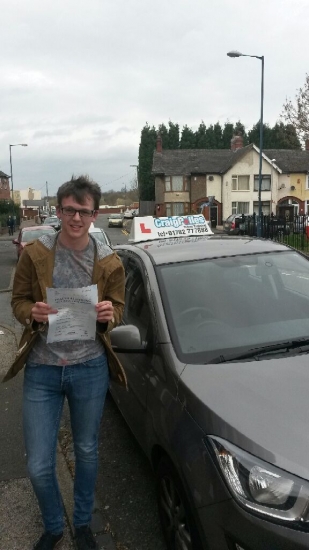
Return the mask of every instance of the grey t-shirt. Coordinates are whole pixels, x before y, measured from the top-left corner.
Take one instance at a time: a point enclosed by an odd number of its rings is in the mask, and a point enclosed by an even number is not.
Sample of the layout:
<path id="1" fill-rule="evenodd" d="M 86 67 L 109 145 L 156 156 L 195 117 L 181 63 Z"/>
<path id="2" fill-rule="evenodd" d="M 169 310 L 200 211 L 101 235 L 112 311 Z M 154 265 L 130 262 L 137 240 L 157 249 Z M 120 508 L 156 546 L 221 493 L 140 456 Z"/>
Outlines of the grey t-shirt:
<path id="1" fill-rule="evenodd" d="M 44 332 L 40 332 L 35 344 L 28 357 L 28 362 L 49 365 L 73 365 L 96 358 L 104 353 L 104 347 L 102 342 L 97 335 L 95 340 L 72 340 L 47 344 L 47 339 L 48 325 Z M 95 246 L 94 240 L 91 237 L 87 246 L 84 250 L 78 251 L 67 248 L 60 243 L 58 237 L 56 246 L 54 272 L 53 270 L 53 284 L 54 288 L 76 288 L 91 285 L 94 262 Z"/>

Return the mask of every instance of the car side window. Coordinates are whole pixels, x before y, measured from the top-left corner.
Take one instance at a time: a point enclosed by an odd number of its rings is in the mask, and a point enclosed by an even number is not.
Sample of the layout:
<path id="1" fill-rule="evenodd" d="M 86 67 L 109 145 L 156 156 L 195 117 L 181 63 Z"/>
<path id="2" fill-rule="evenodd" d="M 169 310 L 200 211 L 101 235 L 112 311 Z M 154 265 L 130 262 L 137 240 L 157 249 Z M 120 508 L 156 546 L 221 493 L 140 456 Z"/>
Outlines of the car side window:
<path id="1" fill-rule="evenodd" d="M 151 324 L 150 309 L 146 289 L 141 270 L 137 263 L 130 259 L 125 266 L 126 279 L 125 302 L 123 320 L 125 324 L 130 324 L 136 326 L 140 331 L 141 337 L 143 341 L 148 341 Z M 123 256 L 121 259 L 124 260 Z"/>

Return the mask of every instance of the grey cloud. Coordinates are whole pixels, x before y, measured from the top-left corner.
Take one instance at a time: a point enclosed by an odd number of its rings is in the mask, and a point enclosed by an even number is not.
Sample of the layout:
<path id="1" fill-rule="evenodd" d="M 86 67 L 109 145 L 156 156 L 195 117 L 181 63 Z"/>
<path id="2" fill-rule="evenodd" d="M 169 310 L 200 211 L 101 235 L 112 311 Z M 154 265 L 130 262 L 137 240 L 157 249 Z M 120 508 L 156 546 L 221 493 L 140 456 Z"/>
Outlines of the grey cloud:
<path id="1" fill-rule="evenodd" d="M 146 0 L 91 0 L 87 3 L 29 0 L 16 0 L 5 5 L 1 15 L 5 21 L 0 38 L 0 46 L 5 55 L 0 60 L 0 74 L 5 76 L 0 83 L 1 124 L 0 129 L 0 166 L 8 173 L 8 143 L 24 142 L 30 144 L 26 151 L 14 151 L 14 183 L 39 187 L 47 180 L 54 186 L 70 177 L 72 171 L 84 171 L 103 182 L 113 181 L 127 173 L 130 164 L 136 164 L 141 130 L 146 121 L 155 126 L 169 120 L 195 128 L 203 118 L 206 125 L 229 119 L 233 121 L 242 120 L 249 127 L 258 120 L 260 96 L 260 61 L 248 58 L 230 59 L 225 54 L 233 48 L 250 54 L 265 55 L 265 121 L 273 124 L 278 118 L 285 97 L 293 98 L 297 89 L 303 84 L 307 67 L 307 23 L 309 15 L 309 3 L 305 0 L 272 0 L 248 1 L 244 10 L 243 4 L 222 0 L 213 3 L 202 0 L 158 0 L 154 3 Z M 297 35 L 297 55 L 287 38 Z M 263 40 L 257 40 L 257 28 L 263 29 Z"/>

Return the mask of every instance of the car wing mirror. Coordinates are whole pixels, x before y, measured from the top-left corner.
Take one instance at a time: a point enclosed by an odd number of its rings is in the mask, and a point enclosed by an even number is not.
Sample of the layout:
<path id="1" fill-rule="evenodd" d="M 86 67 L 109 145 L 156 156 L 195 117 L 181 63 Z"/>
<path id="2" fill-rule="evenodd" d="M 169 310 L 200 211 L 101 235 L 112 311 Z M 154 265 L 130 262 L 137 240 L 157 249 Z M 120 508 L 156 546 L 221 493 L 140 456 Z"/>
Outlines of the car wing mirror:
<path id="1" fill-rule="evenodd" d="M 120 353 L 146 353 L 146 348 L 145 343 L 142 341 L 139 329 L 133 325 L 122 325 L 117 327 L 110 332 L 111 343 L 114 351 Z"/>
<path id="2" fill-rule="evenodd" d="M 13 244 L 18 245 L 19 243 L 20 242 L 16 239 L 13 239 L 12 242 Z"/>

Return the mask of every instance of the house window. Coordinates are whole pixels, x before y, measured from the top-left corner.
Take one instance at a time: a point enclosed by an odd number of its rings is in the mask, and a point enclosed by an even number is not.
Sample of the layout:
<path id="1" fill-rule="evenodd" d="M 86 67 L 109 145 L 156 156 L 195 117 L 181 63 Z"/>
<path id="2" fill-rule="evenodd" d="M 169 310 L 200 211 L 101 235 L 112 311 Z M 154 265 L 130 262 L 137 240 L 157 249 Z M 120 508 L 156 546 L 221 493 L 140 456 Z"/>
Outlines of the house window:
<path id="1" fill-rule="evenodd" d="M 189 204 L 187 203 L 178 203 L 174 202 L 176 203 L 167 203 L 165 204 L 166 212 L 166 216 L 176 216 L 185 215 L 188 213 L 189 209 Z"/>
<path id="2" fill-rule="evenodd" d="M 232 178 L 232 190 L 235 191 L 248 191 L 249 189 L 249 179 L 250 179 L 249 175 L 247 176 L 241 175 L 233 175 Z"/>
<path id="3" fill-rule="evenodd" d="M 271 203 L 268 201 L 263 201 L 262 200 L 261 205 L 262 214 L 267 216 L 270 215 L 271 211 Z M 259 213 L 259 204 L 257 201 L 253 203 L 253 211 L 257 216 Z"/>
<path id="4" fill-rule="evenodd" d="M 232 202 L 232 214 L 248 214 L 249 212 L 249 202 Z"/>
<path id="5" fill-rule="evenodd" d="M 180 192 L 187 191 L 188 189 L 188 180 L 186 177 L 180 176 L 165 176 L 165 191 L 168 192 Z"/>
<path id="6" fill-rule="evenodd" d="M 271 176 L 269 175 L 262 175 L 261 190 L 262 191 L 270 191 L 271 189 Z M 259 189 L 259 175 L 255 175 L 254 178 L 254 191 L 258 191 Z"/>

